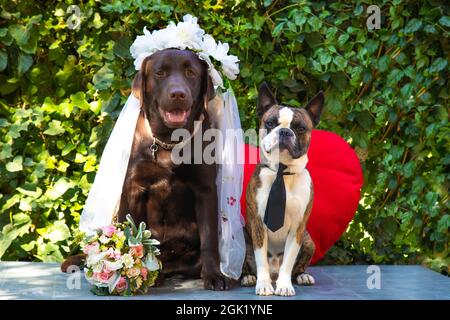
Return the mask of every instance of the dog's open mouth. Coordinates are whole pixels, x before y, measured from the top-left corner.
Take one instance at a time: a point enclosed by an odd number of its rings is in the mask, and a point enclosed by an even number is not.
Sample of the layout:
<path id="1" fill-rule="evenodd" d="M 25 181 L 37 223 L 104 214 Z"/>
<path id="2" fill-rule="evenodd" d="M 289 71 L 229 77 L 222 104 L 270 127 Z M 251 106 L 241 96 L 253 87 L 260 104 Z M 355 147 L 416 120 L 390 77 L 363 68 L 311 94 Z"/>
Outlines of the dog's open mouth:
<path id="1" fill-rule="evenodd" d="M 167 111 L 160 109 L 160 112 L 163 117 L 165 123 L 170 126 L 173 127 L 180 127 L 185 125 L 190 114 L 190 110 L 176 109 L 169 111 Z"/>

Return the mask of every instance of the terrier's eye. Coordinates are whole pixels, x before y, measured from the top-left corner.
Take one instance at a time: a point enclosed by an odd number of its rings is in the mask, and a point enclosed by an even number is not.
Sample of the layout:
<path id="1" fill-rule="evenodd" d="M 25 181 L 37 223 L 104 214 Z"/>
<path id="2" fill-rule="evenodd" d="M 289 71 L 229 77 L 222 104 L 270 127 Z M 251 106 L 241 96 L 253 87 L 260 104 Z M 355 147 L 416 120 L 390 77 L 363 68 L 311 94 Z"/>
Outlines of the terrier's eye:
<path id="1" fill-rule="evenodd" d="M 270 120 L 268 120 L 265 124 L 266 128 L 270 130 L 271 129 L 273 129 L 276 125 L 274 121 Z"/>
<path id="2" fill-rule="evenodd" d="M 296 129 L 299 133 L 303 133 L 306 132 L 306 127 L 302 126 L 304 125 L 298 124 L 293 124 L 293 126 L 292 126 L 295 131 Z"/>

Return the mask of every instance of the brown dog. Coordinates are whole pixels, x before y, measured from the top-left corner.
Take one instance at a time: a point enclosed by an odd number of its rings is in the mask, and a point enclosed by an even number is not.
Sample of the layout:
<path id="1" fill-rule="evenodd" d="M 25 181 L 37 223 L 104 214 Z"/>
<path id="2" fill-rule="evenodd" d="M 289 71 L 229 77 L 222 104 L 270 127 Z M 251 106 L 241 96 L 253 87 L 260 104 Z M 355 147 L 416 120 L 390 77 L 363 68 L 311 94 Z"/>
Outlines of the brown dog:
<path id="1" fill-rule="evenodd" d="M 171 141 L 171 135 L 174 129 L 185 128 L 193 135 L 203 133 L 194 129 L 194 121 L 203 120 L 201 128 L 203 132 L 211 127 L 205 107 L 208 101 L 214 97 L 214 89 L 208 73 L 207 65 L 194 53 L 187 50 L 167 49 L 155 53 L 144 60 L 140 70 L 133 82 L 133 94 L 141 100 L 141 110 L 137 123 L 132 148 L 118 212 L 118 221 L 124 221 L 126 214 L 130 213 L 137 224 L 144 220 L 156 239 L 160 241 L 161 259 L 163 267 L 163 275 L 178 274 L 203 278 L 205 288 L 215 290 L 227 290 L 231 281 L 221 273 L 218 246 L 218 230 L 216 176 L 216 165 L 198 164 L 185 164 L 175 165 L 171 158 L 171 151 L 177 142 Z M 207 143 L 203 142 L 202 152 Z"/>

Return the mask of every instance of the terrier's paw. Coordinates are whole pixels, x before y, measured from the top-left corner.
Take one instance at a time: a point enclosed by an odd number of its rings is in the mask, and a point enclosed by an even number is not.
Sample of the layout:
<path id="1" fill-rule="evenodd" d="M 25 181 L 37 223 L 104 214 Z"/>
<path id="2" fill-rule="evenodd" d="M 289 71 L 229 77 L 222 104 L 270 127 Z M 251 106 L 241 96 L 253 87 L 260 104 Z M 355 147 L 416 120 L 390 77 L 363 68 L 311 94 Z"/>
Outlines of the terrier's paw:
<path id="1" fill-rule="evenodd" d="M 273 295 L 274 291 L 270 278 L 268 279 L 260 280 L 258 279 L 256 283 L 256 288 L 255 290 L 257 295 L 261 295 L 266 296 Z"/>
<path id="2" fill-rule="evenodd" d="M 241 282 L 241 286 L 247 286 L 245 287 L 255 286 L 256 282 L 256 276 L 252 275 L 246 275 L 242 277 Z"/>
<path id="3" fill-rule="evenodd" d="M 302 285 L 307 286 L 313 285 L 315 284 L 315 280 L 314 279 L 310 274 L 304 273 L 302 273 L 298 275 L 296 279 L 298 285 Z"/>
<path id="4" fill-rule="evenodd" d="M 291 281 L 287 280 L 278 280 L 276 286 L 275 294 L 281 296 L 291 296 L 295 295 L 295 291 L 293 286 L 292 285 Z"/>

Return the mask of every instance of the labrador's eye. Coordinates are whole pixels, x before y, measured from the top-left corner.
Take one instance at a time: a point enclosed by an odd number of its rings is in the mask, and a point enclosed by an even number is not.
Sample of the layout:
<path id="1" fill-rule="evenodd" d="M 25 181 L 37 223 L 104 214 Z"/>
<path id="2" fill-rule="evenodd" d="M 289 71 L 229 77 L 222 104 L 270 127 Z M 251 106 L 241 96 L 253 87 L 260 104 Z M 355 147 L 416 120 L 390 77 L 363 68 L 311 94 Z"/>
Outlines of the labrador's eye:
<path id="1" fill-rule="evenodd" d="M 167 74 L 166 73 L 164 70 L 160 69 L 161 70 L 157 70 L 155 73 L 156 76 L 159 77 L 163 77 Z"/>
<path id="2" fill-rule="evenodd" d="M 186 71 L 186 75 L 189 77 L 195 77 L 196 75 L 195 71 L 194 71 L 191 69 L 187 69 Z"/>

